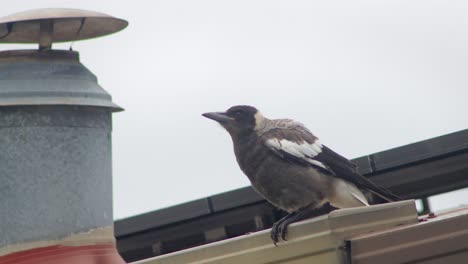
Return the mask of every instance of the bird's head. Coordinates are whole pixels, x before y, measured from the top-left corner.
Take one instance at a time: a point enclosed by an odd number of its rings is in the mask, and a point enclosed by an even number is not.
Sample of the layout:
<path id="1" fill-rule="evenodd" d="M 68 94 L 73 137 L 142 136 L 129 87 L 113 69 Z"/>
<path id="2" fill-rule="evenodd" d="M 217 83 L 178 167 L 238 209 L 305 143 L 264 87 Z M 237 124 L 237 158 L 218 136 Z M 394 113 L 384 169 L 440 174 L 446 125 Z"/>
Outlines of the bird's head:
<path id="1" fill-rule="evenodd" d="M 233 136 L 242 134 L 247 133 L 254 132 L 255 130 L 264 119 L 260 112 L 254 107 L 245 105 L 238 105 L 230 108 L 224 112 L 212 112 L 201 114 L 205 117 L 213 120 L 217 122 L 229 132 Z"/>

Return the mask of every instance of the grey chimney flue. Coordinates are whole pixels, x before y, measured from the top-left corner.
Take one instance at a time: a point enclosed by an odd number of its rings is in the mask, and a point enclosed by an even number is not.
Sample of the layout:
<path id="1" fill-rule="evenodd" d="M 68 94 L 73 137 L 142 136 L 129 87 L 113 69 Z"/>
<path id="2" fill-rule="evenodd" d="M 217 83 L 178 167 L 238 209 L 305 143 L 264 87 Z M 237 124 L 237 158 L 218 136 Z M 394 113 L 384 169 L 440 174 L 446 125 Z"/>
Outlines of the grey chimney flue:
<path id="1" fill-rule="evenodd" d="M 22 260 L 24 264 L 37 263 L 125 263 L 116 251 L 113 233 L 112 200 L 112 158 L 111 145 L 112 113 L 123 109 L 113 103 L 109 94 L 98 85 L 96 76 L 80 63 L 78 52 L 52 49 L 52 42 L 72 41 L 96 37 L 116 32 L 126 27 L 128 22 L 101 13 L 71 9 L 39 9 L 0 18 L 0 43 L 35 43 L 40 45 L 38 50 L 0 51 L 0 213 L 0 262 Z"/>

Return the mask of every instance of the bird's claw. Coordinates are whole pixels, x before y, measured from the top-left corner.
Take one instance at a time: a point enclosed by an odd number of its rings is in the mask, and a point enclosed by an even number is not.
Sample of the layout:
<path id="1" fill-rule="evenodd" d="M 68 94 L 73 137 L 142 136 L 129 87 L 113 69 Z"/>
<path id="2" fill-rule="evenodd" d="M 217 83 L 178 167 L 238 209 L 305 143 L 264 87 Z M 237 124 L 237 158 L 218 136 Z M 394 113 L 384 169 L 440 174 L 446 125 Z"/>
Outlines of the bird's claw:
<path id="1" fill-rule="evenodd" d="M 275 246 L 277 246 L 277 244 L 279 241 L 279 237 L 280 237 L 285 241 L 287 241 L 287 224 L 286 224 L 283 222 L 279 222 L 274 224 L 271 230 L 271 232 L 270 234 Z"/>
<path id="2" fill-rule="evenodd" d="M 287 225 L 281 225 L 280 228 L 281 226 L 280 234 L 281 232 L 281 236 L 284 241 L 287 241 L 287 234 L 288 232 Z"/>
<path id="3" fill-rule="evenodd" d="M 279 246 L 277 244 L 279 240 L 278 237 L 278 226 L 276 222 L 272 227 L 270 234 L 270 236 L 275 246 Z"/>

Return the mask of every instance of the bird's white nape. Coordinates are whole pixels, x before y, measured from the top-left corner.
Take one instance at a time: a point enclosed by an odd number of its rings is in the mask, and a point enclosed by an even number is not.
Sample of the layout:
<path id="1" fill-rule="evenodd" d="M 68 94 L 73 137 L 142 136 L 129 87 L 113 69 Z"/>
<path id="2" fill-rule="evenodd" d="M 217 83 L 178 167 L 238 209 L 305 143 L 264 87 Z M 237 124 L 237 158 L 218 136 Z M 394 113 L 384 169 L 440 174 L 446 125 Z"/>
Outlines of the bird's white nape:
<path id="1" fill-rule="evenodd" d="M 263 128 L 264 127 L 264 123 L 266 119 L 258 109 L 254 116 L 255 120 L 255 130 L 257 131 Z"/>

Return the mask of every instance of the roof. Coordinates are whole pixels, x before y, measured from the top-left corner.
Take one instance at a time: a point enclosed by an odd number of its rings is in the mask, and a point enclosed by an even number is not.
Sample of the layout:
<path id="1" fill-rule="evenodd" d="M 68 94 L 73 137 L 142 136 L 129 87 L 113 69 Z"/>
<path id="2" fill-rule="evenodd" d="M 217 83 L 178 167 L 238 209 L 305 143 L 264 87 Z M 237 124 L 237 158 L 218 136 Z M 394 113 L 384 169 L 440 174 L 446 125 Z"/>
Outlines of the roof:
<path id="1" fill-rule="evenodd" d="M 468 207 L 459 209 L 440 214 L 421 217 L 421 222 L 415 224 L 392 228 L 373 233 L 356 236 L 350 239 L 350 248 L 349 256 L 353 264 L 365 264 L 380 263 L 380 264 L 393 263 L 465 263 L 468 258 Z"/>
<path id="2" fill-rule="evenodd" d="M 408 225 L 418 222 L 416 209 L 413 200 L 387 204 L 338 210 L 334 211 L 327 215 L 292 224 L 289 231 L 288 242 L 280 242 L 277 248 L 272 242 L 268 230 L 261 231 L 222 241 L 136 262 L 135 264 L 162 264 L 185 263 L 210 264 L 220 263 L 227 264 L 289 263 L 299 264 L 312 263 L 321 263 L 334 264 L 343 263 L 348 257 L 348 248 L 346 240 L 358 234 L 368 233 L 373 231 L 392 228 L 403 225 Z"/>
<path id="3" fill-rule="evenodd" d="M 356 208 L 336 210 L 327 215 L 292 224 L 290 229 L 288 242 L 282 242 L 276 248 L 270 239 L 268 230 L 248 234 L 238 237 L 139 261 L 134 264 L 161 264 L 184 263 L 213 264 L 217 263 L 230 264 L 238 263 L 251 264 L 265 263 L 288 264 L 323 263 L 332 264 L 347 263 L 360 264 L 427 263 L 465 263 L 468 256 L 468 207 L 463 208 L 436 215 L 423 216 L 418 218 L 413 200 Z"/>
<path id="4" fill-rule="evenodd" d="M 240 189 L 212 196 L 167 208 L 116 221 L 115 227 L 118 249 L 127 262 L 143 259 L 245 234 L 269 228 L 277 220 L 285 214 L 264 201 L 250 186 Z M 407 199 L 422 198 L 468 186 L 468 129 L 361 157 L 353 160 L 359 167 L 361 173 L 376 183 Z"/>

